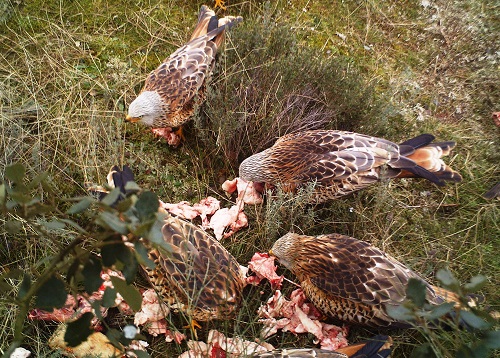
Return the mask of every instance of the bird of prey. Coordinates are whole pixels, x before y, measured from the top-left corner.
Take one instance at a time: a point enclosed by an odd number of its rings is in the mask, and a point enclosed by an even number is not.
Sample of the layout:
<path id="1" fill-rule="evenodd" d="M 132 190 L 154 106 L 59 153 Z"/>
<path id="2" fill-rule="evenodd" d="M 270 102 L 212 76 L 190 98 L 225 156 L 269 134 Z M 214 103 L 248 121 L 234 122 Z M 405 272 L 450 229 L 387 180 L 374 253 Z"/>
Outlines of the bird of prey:
<path id="1" fill-rule="evenodd" d="M 149 250 L 148 256 L 155 264 L 154 269 L 143 264 L 143 268 L 147 273 L 152 284 L 164 302 L 169 306 L 185 313 L 194 321 L 207 321 L 213 319 L 225 319 L 235 314 L 242 298 L 242 290 L 246 284 L 245 276 L 236 259 L 216 240 L 196 225 L 178 218 L 168 215 L 161 230 L 164 241 L 169 250 L 164 250 L 162 246 L 154 249 L 151 244 L 143 240 Z M 132 171 L 127 165 L 121 169 L 117 166 L 113 166 L 107 178 L 109 186 L 119 188 L 125 197 L 128 193 L 126 188 L 128 182 L 134 182 L 134 176 Z"/>
<path id="2" fill-rule="evenodd" d="M 452 141 L 433 143 L 434 135 L 423 134 L 398 145 L 388 140 L 351 132 L 332 130 L 310 130 L 286 135 L 278 139 L 273 146 L 244 160 L 239 167 L 239 177 L 245 180 L 272 186 L 280 185 L 286 191 L 294 191 L 307 184 L 315 183 L 312 201 L 318 203 L 341 197 L 366 187 L 384 178 L 407 177 L 423 177 L 438 185 L 444 185 L 444 181 L 460 182 L 461 176 L 442 161 L 441 157 L 447 155 L 456 144 Z"/>
<path id="3" fill-rule="evenodd" d="M 158 249 L 151 249 L 148 256 L 156 264 L 154 269 L 145 267 L 151 282 L 162 298 L 170 306 L 174 306 L 197 321 L 207 321 L 213 319 L 225 319 L 234 315 L 241 301 L 243 288 L 245 284 L 245 276 L 235 258 L 215 239 L 192 223 L 173 217 L 168 217 L 162 229 L 163 239 L 170 248 L 169 252 Z"/>
<path id="4" fill-rule="evenodd" d="M 401 305 L 406 298 L 406 289 L 409 279 L 413 278 L 424 282 L 426 290 L 426 298 L 430 304 L 440 304 L 444 302 L 459 302 L 458 296 L 450 291 L 430 285 L 416 273 L 395 259 L 367 243 L 354 238 L 338 234 L 323 235 L 314 237 L 292 233 L 288 233 L 276 241 L 269 253 L 274 256 L 297 277 L 304 292 L 314 305 L 326 315 L 338 320 L 373 327 L 382 327 L 405 328 L 409 327 L 408 322 L 394 320 L 386 311 L 386 305 L 395 306 Z"/>
<path id="5" fill-rule="evenodd" d="M 137 98 L 130 104 L 126 119 L 131 122 L 139 122 L 148 126 L 160 129 L 167 128 L 179 128 L 189 120 L 205 97 L 206 81 L 214 66 L 216 53 L 223 40 L 225 29 L 241 21 L 241 17 L 228 16 L 218 19 L 213 10 L 204 5 L 200 9 L 197 25 L 189 42 L 178 49 L 166 59 L 154 70 L 147 76 L 143 89 Z"/>
<path id="6" fill-rule="evenodd" d="M 392 338 L 388 336 L 378 335 L 369 340 L 360 342 L 334 351 L 325 350 L 316 348 L 284 348 L 254 355 L 254 357 L 263 358 L 385 358 L 389 356 L 391 352 Z"/>

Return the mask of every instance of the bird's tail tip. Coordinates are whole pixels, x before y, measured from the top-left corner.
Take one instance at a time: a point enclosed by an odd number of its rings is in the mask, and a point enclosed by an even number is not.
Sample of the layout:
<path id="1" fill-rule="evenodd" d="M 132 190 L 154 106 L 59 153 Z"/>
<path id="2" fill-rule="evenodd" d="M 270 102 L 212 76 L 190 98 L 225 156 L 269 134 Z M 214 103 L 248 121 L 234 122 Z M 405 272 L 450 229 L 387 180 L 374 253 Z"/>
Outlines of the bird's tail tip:
<path id="1" fill-rule="evenodd" d="M 435 136 L 428 134 L 423 134 L 406 141 L 400 144 L 400 152 L 404 157 L 413 161 L 417 166 L 403 169 L 399 177 L 423 177 L 438 185 L 444 185 L 446 181 L 459 182 L 462 180 L 462 176 L 443 161 L 442 157 L 449 155 L 451 151 L 457 144 L 451 141 L 431 143 Z"/>
<path id="2" fill-rule="evenodd" d="M 220 18 L 217 17 L 212 9 L 205 5 L 201 5 L 198 17 L 198 21 L 196 26 L 191 37 L 190 41 L 214 31 L 217 33 L 213 36 L 222 37 L 225 29 L 229 28 L 242 21 L 244 19 L 240 16 L 227 16 Z M 215 31 L 219 28 L 222 28 L 218 31 Z"/>

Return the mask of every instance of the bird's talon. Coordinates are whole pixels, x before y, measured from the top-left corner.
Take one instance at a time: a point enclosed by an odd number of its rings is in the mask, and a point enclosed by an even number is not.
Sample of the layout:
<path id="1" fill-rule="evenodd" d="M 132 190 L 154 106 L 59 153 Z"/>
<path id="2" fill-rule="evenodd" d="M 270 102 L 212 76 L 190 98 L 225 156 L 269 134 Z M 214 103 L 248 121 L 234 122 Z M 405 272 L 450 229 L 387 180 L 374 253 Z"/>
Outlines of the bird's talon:
<path id="1" fill-rule="evenodd" d="M 186 141 L 185 140 L 185 138 L 182 127 L 179 127 L 176 131 L 172 132 L 179 137 L 182 142 Z"/>
<path id="2" fill-rule="evenodd" d="M 218 7 L 222 9 L 222 10 L 226 10 L 225 1 L 223 0 L 215 0 L 214 8 L 217 8 Z"/>
<path id="3" fill-rule="evenodd" d="M 190 329 L 193 333 L 195 337 L 195 339 L 198 339 L 197 333 L 197 329 L 201 329 L 202 327 L 196 320 L 192 319 L 190 323 L 190 324 L 183 326 L 183 328 Z"/>

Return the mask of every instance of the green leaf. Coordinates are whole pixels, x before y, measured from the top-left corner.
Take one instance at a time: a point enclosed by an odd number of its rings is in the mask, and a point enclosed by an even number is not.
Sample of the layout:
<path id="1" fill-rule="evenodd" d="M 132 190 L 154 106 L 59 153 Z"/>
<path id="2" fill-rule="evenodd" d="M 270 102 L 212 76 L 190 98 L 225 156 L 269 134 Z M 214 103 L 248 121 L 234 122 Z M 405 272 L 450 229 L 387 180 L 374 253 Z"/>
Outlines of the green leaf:
<path id="1" fill-rule="evenodd" d="M 99 289 L 103 282 L 103 280 L 101 277 L 102 266 L 101 262 L 99 258 L 95 256 L 91 256 L 86 263 L 82 271 L 82 275 L 84 276 L 84 288 L 87 293 L 91 294 Z"/>
<path id="2" fill-rule="evenodd" d="M 23 276 L 23 279 L 19 288 L 18 294 L 18 298 L 22 300 L 26 295 L 30 289 L 32 284 L 30 275 L 25 273 Z"/>
<path id="3" fill-rule="evenodd" d="M 66 282 L 69 284 L 71 284 L 73 279 L 78 271 L 80 266 L 80 262 L 79 259 L 76 258 L 72 263 L 68 269 L 66 276 Z"/>
<path id="4" fill-rule="evenodd" d="M 87 210 L 94 201 L 94 199 L 90 197 L 85 197 L 78 202 L 72 205 L 66 212 L 66 213 L 70 215 L 79 213 L 84 211 Z"/>
<path id="5" fill-rule="evenodd" d="M 32 205 L 33 203 L 41 201 L 38 199 L 40 198 L 34 198 L 30 195 L 19 191 L 15 191 L 10 194 L 11 198 L 16 202 L 20 204 Z"/>
<path id="6" fill-rule="evenodd" d="M 473 328 L 481 330 L 483 330 L 487 329 L 491 327 L 491 324 L 485 321 L 473 313 L 469 311 L 461 311 L 460 313 L 460 317 L 465 323 Z"/>
<path id="7" fill-rule="evenodd" d="M 133 228 L 133 234 L 138 237 L 140 237 L 147 238 L 149 234 L 151 229 L 155 222 L 153 221 L 147 221 L 147 222 L 136 225 Z"/>
<path id="8" fill-rule="evenodd" d="M 126 223 L 122 221 L 116 216 L 111 213 L 107 212 L 101 212 L 96 220 L 97 224 L 105 228 L 108 228 L 114 231 L 123 235 L 125 235 L 129 232 Z"/>
<path id="9" fill-rule="evenodd" d="M 133 353 L 139 358 L 151 358 L 151 357 L 146 351 L 138 350 L 132 350 Z"/>
<path id="10" fill-rule="evenodd" d="M 132 181 L 130 181 L 126 183 L 124 188 L 126 191 L 127 192 L 137 192 L 141 190 L 141 189 L 136 182 Z"/>
<path id="11" fill-rule="evenodd" d="M 134 243 L 134 250 L 137 259 L 141 265 L 145 266 L 151 269 L 154 269 L 156 265 L 155 264 L 149 257 L 148 254 L 148 249 L 140 242 L 138 241 Z"/>
<path id="12" fill-rule="evenodd" d="M 5 170 L 5 177 L 15 183 L 21 183 L 25 175 L 26 171 L 25 167 L 21 164 L 20 163 L 16 163 L 14 164 L 6 167 Z"/>
<path id="13" fill-rule="evenodd" d="M 413 311 L 403 305 L 386 305 L 386 310 L 388 315 L 393 318 L 399 321 L 410 321 L 414 319 L 415 317 Z"/>
<path id="14" fill-rule="evenodd" d="M 102 261 L 104 266 L 109 267 L 113 266 L 117 260 L 117 256 L 116 251 L 118 250 L 122 250 L 125 245 L 122 240 L 120 235 L 113 235 L 110 237 L 105 239 L 103 242 L 104 245 L 102 246 L 101 251 Z"/>
<path id="15" fill-rule="evenodd" d="M 64 337 L 65 341 L 69 347 L 75 347 L 87 340 L 87 338 L 95 331 L 91 327 L 91 321 L 95 315 L 89 312 L 85 312 L 81 317 L 74 321 L 67 324 L 67 328 Z"/>
<path id="16" fill-rule="evenodd" d="M 102 204 L 109 206 L 113 205 L 118 199 L 120 197 L 121 193 L 120 188 L 115 188 L 105 196 L 101 201 Z"/>
<path id="17" fill-rule="evenodd" d="M 63 219 L 62 218 L 58 219 L 62 222 L 63 222 L 77 230 L 80 233 L 84 234 L 88 234 L 87 231 L 75 222 L 71 220 L 67 219 Z"/>
<path id="18" fill-rule="evenodd" d="M 105 245 L 101 249 L 101 253 L 104 265 L 108 267 L 115 265 L 121 270 L 126 279 L 127 283 L 130 283 L 134 281 L 138 267 L 138 263 L 133 252 L 123 242 L 120 236 L 114 236 L 105 240 Z M 121 266 L 116 264 L 121 263 Z"/>
<path id="19" fill-rule="evenodd" d="M 27 204 L 29 206 L 27 212 L 26 217 L 32 217 L 46 214 L 52 212 L 54 209 L 54 207 L 49 205 L 44 204 L 40 202 L 38 202 L 38 199 L 35 200 Z M 61 221 L 63 220 L 58 220 Z"/>
<path id="20" fill-rule="evenodd" d="M 144 237 L 151 242 L 157 245 L 167 252 L 172 252 L 172 246 L 165 242 L 162 231 L 163 226 L 165 225 L 164 216 L 160 215 L 157 215 L 157 218 L 147 235 Z"/>
<path id="21" fill-rule="evenodd" d="M 139 311 L 141 308 L 142 300 L 142 296 L 136 288 L 128 284 L 123 280 L 118 277 L 114 276 L 110 276 L 111 281 L 115 289 L 121 294 L 124 299 L 134 311 Z"/>
<path id="22" fill-rule="evenodd" d="M 102 302 L 102 306 L 107 308 L 115 306 L 115 302 L 116 296 L 117 293 L 115 289 L 111 287 L 106 287 L 106 288 L 103 295 Z"/>
<path id="23" fill-rule="evenodd" d="M 424 306 L 426 296 L 427 284 L 420 279 L 410 278 L 406 289 L 407 298 L 413 301 L 416 307 L 420 308 Z"/>
<path id="24" fill-rule="evenodd" d="M 11 284 L 7 283 L 4 278 L 0 279 L 0 295 L 4 295 L 10 292 L 11 292 L 12 288 Z"/>
<path id="25" fill-rule="evenodd" d="M 95 315 L 98 320 L 103 321 L 104 318 L 101 312 L 101 308 L 102 302 L 101 300 L 96 300 L 90 303 L 90 304 L 93 309 Z"/>
<path id="26" fill-rule="evenodd" d="M 442 304 L 441 305 L 433 306 L 431 310 L 422 315 L 422 317 L 424 317 L 428 319 L 429 320 L 434 320 L 446 315 L 452 311 L 454 307 L 454 303 L 448 302 Z"/>
<path id="27" fill-rule="evenodd" d="M 491 349 L 500 349 L 500 330 L 496 330 L 494 331 L 490 331 L 486 332 L 482 338 L 481 343 Z"/>
<path id="28" fill-rule="evenodd" d="M 47 173 L 49 172 L 43 172 L 39 174 L 27 185 L 28 190 L 29 189 L 33 189 L 37 187 L 40 183 L 46 180 L 49 174 Z"/>
<path id="29" fill-rule="evenodd" d="M 6 204 L 6 206 L 7 210 L 11 210 L 18 206 L 19 204 L 14 200 L 8 200 Z"/>
<path id="30" fill-rule="evenodd" d="M 120 269 L 125 277 L 128 284 L 134 281 L 136 273 L 138 268 L 138 264 L 134 254 L 131 251 L 124 243 L 120 241 L 121 242 L 108 244 L 102 247 L 101 252 L 103 259 L 104 264 L 109 267 L 119 262 L 123 265 L 119 265 Z"/>
<path id="31" fill-rule="evenodd" d="M 477 276 L 472 277 L 469 283 L 465 284 L 464 289 L 468 292 L 476 292 L 486 285 L 487 283 L 487 279 L 485 276 L 481 275 L 477 275 Z"/>
<path id="32" fill-rule="evenodd" d="M 455 357 L 458 358 L 470 358 L 477 357 L 477 356 L 473 350 L 468 346 L 465 344 L 461 344 L 460 347 L 456 353 Z"/>
<path id="33" fill-rule="evenodd" d="M 20 221 L 14 220 L 10 220 L 5 222 L 5 228 L 8 234 L 13 235 L 14 235 L 20 232 L 22 228 L 22 224 Z"/>
<path id="34" fill-rule="evenodd" d="M 489 348 L 481 344 L 481 340 L 473 343 L 471 348 L 473 352 L 473 357 L 476 358 L 488 358 L 492 357 L 492 355 Z M 462 344 L 463 347 L 466 344 Z"/>
<path id="35" fill-rule="evenodd" d="M 6 188 L 4 183 L 3 183 L 1 184 L 0 185 L 0 206 L 3 206 L 4 202 L 5 204 L 6 194 Z"/>
<path id="36" fill-rule="evenodd" d="M 35 308 L 39 308 L 50 311 L 54 308 L 62 308 L 66 301 L 67 297 L 67 293 L 65 287 L 64 282 L 59 279 L 53 275 L 41 286 L 37 292 L 37 296 L 35 300 Z"/>
<path id="37" fill-rule="evenodd" d="M 121 335 L 122 337 L 122 332 L 114 328 L 111 328 L 107 330 L 105 334 L 108 339 L 113 346 L 122 348 L 120 341 Z"/>
<path id="38" fill-rule="evenodd" d="M 66 225 L 62 222 L 56 219 L 54 219 L 50 221 L 41 221 L 41 224 L 48 229 L 53 230 L 59 230 L 64 229 Z"/>
<path id="39" fill-rule="evenodd" d="M 14 278 L 16 279 L 24 275 L 26 273 L 22 270 L 17 268 L 14 268 L 9 270 L 7 269 L 1 276 L 1 277 L 10 278 Z"/>
<path id="40" fill-rule="evenodd" d="M 441 283 L 444 287 L 449 289 L 453 291 L 454 292 L 458 292 L 458 291 L 460 287 L 458 280 L 454 277 L 450 271 L 446 269 L 441 269 L 437 271 L 436 277 Z"/>
<path id="41" fill-rule="evenodd" d="M 133 282 L 134 282 L 138 268 L 139 267 L 138 262 L 134 254 L 129 250 L 128 251 L 128 261 L 124 262 L 120 257 L 120 261 L 124 263 L 124 267 L 121 270 L 121 271 L 125 278 L 127 283 L 129 284 Z"/>
<path id="42" fill-rule="evenodd" d="M 410 356 L 412 358 L 431 358 L 436 357 L 436 355 L 429 343 L 425 343 L 421 345 L 416 347 L 412 352 Z"/>
<path id="43" fill-rule="evenodd" d="M 145 191 L 140 195 L 135 207 L 137 211 L 139 219 L 142 221 L 152 219 L 157 212 L 159 207 L 159 203 L 158 198 L 156 194 L 150 191 Z"/>
<path id="44" fill-rule="evenodd" d="M 131 198 L 127 198 L 121 201 L 116 204 L 115 209 L 120 212 L 125 212 L 131 208 L 133 204 L 133 200 Z"/>

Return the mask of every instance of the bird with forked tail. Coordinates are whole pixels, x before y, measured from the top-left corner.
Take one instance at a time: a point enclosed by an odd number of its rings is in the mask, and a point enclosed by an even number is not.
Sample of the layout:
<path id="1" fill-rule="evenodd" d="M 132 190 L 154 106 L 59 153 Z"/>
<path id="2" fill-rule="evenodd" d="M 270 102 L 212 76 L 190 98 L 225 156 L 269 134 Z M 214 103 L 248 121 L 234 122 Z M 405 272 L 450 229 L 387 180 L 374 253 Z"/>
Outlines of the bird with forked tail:
<path id="1" fill-rule="evenodd" d="M 338 198 L 364 188 L 382 179 L 404 177 L 422 177 L 438 185 L 444 185 L 445 181 L 459 182 L 463 178 L 440 158 L 448 154 L 455 145 L 453 141 L 433 143 L 434 135 L 422 134 L 399 145 L 384 139 L 351 132 L 332 130 L 310 130 L 286 135 L 279 138 L 273 146 L 246 159 L 239 166 L 239 176 L 245 180 L 274 186 L 279 185 L 286 191 L 293 191 L 310 183 L 315 183 L 312 202 L 319 203 Z"/>
<path id="2" fill-rule="evenodd" d="M 431 285 L 416 273 L 395 259 L 368 243 L 354 238 L 338 234 L 321 235 L 317 237 L 288 233 L 275 242 L 269 253 L 274 256 L 297 277 L 305 294 L 322 313 L 340 321 L 374 327 L 408 328 L 411 326 L 408 322 L 397 320 L 388 314 L 385 306 L 399 306 L 406 300 L 406 288 L 410 279 L 420 280 L 425 286 L 427 301 L 434 306 L 448 301 L 461 306 L 460 299 L 454 292 Z"/>
<path id="3" fill-rule="evenodd" d="M 205 99 L 206 81 L 210 75 L 215 63 L 216 52 L 222 43 L 226 29 L 241 21 L 241 17 L 228 16 L 218 19 L 214 11 L 204 5 L 200 9 L 197 25 L 189 42 L 178 49 L 147 76 L 143 89 L 139 95 L 130 105 L 126 119 L 131 122 L 138 122 L 157 129 L 157 133 L 169 140 L 172 128 L 178 128 L 178 134 L 182 137 L 181 126 L 187 122 L 195 112 L 197 108 Z M 166 127 L 170 130 L 163 131 Z"/>

